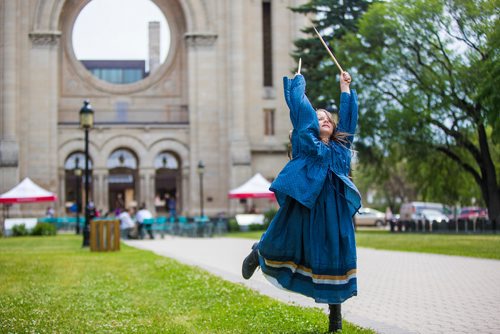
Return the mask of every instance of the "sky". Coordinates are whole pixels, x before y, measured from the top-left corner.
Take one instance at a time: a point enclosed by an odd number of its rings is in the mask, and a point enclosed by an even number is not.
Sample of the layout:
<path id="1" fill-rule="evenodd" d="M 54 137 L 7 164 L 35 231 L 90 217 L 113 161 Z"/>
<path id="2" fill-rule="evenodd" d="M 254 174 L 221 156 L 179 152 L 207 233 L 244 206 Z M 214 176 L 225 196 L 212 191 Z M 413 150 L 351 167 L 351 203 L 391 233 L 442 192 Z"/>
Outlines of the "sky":
<path id="1" fill-rule="evenodd" d="M 81 11 L 75 23 L 72 36 L 75 55 L 79 60 L 144 60 L 148 61 L 148 21 L 160 21 L 160 62 L 164 62 L 170 43 L 170 33 L 165 17 L 159 8 L 150 0 L 92 0 Z"/>

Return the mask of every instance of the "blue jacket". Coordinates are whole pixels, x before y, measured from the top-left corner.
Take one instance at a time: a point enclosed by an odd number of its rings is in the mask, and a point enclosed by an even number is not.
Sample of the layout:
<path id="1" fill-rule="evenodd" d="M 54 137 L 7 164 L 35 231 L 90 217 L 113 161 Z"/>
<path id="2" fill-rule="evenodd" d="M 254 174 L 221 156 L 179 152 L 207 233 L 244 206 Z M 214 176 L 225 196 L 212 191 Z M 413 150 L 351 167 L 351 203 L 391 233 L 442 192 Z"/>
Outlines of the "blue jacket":
<path id="1" fill-rule="evenodd" d="M 301 75 L 296 75 L 292 80 L 284 76 L 284 93 L 286 102 L 290 110 L 290 116 L 293 127 L 292 138 L 292 159 L 286 165 L 271 185 L 270 190 L 274 191 L 280 205 L 284 204 L 286 196 L 290 196 L 305 206 L 311 209 L 322 189 L 324 183 L 330 170 L 339 177 L 345 185 L 344 190 L 338 189 L 339 195 L 346 197 L 350 214 L 354 215 L 361 205 L 361 197 L 357 188 L 348 176 L 351 160 L 351 146 L 358 119 L 358 105 L 356 91 L 351 89 L 351 93 L 341 93 L 340 103 L 339 120 L 336 131 L 346 132 L 350 134 L 347 144 L 342 144 L 332 140 L 328 146 L 319 139 L 319 122 L 315 111 L 305 94 L 305 78 Z"/>

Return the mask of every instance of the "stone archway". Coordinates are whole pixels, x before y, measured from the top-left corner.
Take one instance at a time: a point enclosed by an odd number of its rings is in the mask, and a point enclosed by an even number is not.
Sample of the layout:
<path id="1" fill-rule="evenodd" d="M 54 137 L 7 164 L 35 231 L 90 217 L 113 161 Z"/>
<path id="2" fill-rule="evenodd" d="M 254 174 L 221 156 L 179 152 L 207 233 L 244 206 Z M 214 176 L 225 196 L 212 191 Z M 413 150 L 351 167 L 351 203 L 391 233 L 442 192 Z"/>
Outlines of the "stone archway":
<path id="1" fill-rule="evenodd" d="M 140 187 L 138 179 L 138 172 L 139 160 L 135 153 L 127 147 L 120 147 L 111 153 L 107 160 L 108 177 L 107 178 L 108 208 L 117 215 L 122 211 L 131 207 L 139 207 L 140 194 L 138 191 Z"/>

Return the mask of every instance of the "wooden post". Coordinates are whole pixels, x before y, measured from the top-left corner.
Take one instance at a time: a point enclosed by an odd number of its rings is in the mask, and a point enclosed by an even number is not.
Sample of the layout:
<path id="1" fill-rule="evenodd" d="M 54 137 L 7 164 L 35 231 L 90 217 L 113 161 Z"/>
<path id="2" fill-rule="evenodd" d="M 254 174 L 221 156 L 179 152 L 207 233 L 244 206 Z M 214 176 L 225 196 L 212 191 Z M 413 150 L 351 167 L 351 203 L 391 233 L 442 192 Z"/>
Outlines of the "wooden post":
<path id="1" fill-rule="evenodd" d="M 92 220 L 91 225 L 90 245 L 91 251 L 120 251 L 120 220 Z"/>

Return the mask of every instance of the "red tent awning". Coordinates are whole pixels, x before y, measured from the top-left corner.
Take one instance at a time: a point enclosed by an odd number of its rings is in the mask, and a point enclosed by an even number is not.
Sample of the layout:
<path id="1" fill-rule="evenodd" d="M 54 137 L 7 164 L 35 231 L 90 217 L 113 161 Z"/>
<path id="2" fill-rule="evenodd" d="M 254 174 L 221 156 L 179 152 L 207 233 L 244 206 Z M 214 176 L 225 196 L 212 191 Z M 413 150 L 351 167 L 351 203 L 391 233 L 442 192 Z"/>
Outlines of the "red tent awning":
<path id="1" fill-rule="evenodd" d="M 260 173 L 257 173 L 249 180 L 242 185 L 232 190 L 228 193 L 228 197 L 231 198 L 276 198 L 273 192 L 269 190 L 271 183 L 264 178 Z"/>
<path id="2" fill-rule="evenodd" d="M 0 203 L 20 203 L 43 202 L 49 202 L 57 200 L 57 196 L 53 193 L 46 190 L 42 188 L 36 184 L 28 178 L 26 178 L 16 186 L 10 190 L 5 193 L 0 195 Z"/>

